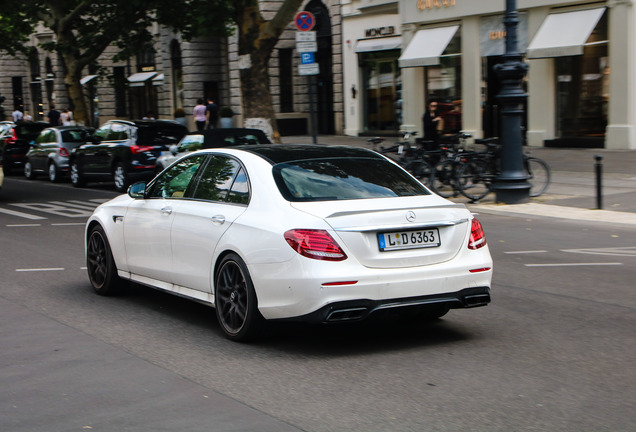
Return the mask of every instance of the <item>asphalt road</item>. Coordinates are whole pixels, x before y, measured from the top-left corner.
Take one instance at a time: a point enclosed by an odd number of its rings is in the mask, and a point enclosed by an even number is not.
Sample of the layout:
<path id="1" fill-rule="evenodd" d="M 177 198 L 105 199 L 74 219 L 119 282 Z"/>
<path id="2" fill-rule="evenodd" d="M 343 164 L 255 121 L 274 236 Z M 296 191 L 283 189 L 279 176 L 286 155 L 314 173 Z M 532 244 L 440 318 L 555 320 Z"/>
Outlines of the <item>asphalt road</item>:
<path id="1" fill-rule="evenodd" d="M 98 202 L 116 195 L 107 188 L 78 190 L 70 187 L 9 177 L 0 195 L 0 240 L 2 247 L 0 294 L 0 430 L 7 431 L 284 431 L 633 431 L 636 418 L 635 324 L 636 234 L 634 226 L 518 215 L 480 214 L 495 263 L 492 304 L 484 308 L 454 311 L 436 322 L 416 325 L 395 320 L 343 327 L 275 326 L 264 340 L 251 344 L 236 344 L 224 339 L 210 308 L 140 286 L 133 287 L 124 297 L 104 298 L 92 293 L 86 275 L 82 243 L 85 215 Z"/>

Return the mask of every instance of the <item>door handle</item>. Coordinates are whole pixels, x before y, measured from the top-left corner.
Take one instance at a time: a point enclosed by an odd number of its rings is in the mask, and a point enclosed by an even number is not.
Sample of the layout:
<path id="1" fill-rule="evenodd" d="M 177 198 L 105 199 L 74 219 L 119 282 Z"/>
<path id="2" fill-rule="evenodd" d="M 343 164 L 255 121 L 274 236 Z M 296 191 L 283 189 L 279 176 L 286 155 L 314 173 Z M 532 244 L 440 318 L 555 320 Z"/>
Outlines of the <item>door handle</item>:
<path id="1" fill-rule="evenodd" d="M 172 212 L 173 211 L 171 207 L 165 207 L 160 209 L 161 213 L 161 214 L 166 215 L 170 215 Z"/>
<path id="2" fill-rule="evenodd" d="M 225 221 L 225 216 L 221 215 L 216 215 L 211 217 L 212 222 L 219 225 L 223 224 Z"/>

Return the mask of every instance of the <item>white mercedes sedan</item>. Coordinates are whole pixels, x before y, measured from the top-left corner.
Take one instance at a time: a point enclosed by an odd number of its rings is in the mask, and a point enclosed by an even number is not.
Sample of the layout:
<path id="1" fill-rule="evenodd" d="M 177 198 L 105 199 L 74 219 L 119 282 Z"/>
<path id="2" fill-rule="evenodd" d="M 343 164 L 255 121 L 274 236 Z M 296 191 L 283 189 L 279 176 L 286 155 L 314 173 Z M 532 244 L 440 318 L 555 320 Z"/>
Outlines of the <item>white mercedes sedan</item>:
<path id="1" fill-rule="evenodd" d="M 357 321 L 388 311 L 424 319 L 439 318 L 451 309 L 483 306 L 489 303 L 493 265 L 482 226 L 463 204 L 457 204 L 435 195 L 402 168 L 380 154 L 362 148 L 310 145 L 254 145 L 196 151 L 174 163 L 149 183 L 135 183 L 127 193 L 99 206 L 87 222 L 85 244 L 89 280 L 97 294 L 108 295 L 118 293 L 130 280 L 214 306 L 221 329 L 230 340 L 248 340 L 259 334 L 267 321 L 302 321 L 318 323 L 337 323 Z"/>

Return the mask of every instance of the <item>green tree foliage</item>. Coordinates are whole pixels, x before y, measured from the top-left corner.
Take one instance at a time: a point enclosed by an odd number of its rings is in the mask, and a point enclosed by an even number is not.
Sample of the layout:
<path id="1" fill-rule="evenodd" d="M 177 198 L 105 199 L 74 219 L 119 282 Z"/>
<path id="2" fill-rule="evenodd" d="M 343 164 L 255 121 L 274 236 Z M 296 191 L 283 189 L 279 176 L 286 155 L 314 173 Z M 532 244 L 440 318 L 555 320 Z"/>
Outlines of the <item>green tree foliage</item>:
<path id="1" fill-rule="evenodd" d="M 232 0 L 203 1 L 187 0 L 4 0 L 0 14 L 0 49 L 13 55 L 19 52 L 27 53 L 23 43 L 35 32 L 36 25 L 40 23 L 51 30 L 56 36 L 53 41 L 42 45 L 44 49 L 57 52 L 65 66 L 65 82 L 74 105 L 74 115 L 78 121 L 88 123 L 89 119 L 80 81 L 83 69 L 96 61 L 109 45 L 114 44 L 120 49 L 114 60 L 125 59 L 141 51 L 152 38 L 150 30 L 155 23 L 169 26 L 189 37 L 200 35 L 227 35 L 230 31 L 228 24 L 231 17 Z"/>
<path id="2" fill-rule="evenodd" d="M 66 71 L 65 81 L 69 90 L 69 96 L 75 107 L 74 115 L 77 120 L 88 123 L 89 119 L 80 81 L 83 69 L 97 59 L 109 45 L 115 44 L 121 49 L 114 60 L 125 59 L 141 51 L 152 38 L 149 30 L 154 22 L 169 26 L 180 32 L 187 38 L 203 35 L 227 35 L 231 33 L 231 25 L 238 29 L 239 49 L 243 67 L 240 72 L 244 118 L 268 118 L 274 131 L 274 139 L 278 140 L 278 136 L 270 88 L 268 66 L 273 50 L 281 35 L 305 0 L 284 0 L 270 20 L 266 20 L 261 12 L 258 0 L 26 0 L 3 0 L 3 6 L 0 12 L 0 49 L 12 54 L 24 50 L 23 42 L 33 33 L 38 21 L 53 31 L 56 36 L 55 40 L 42 46 L 47 50 L 56 51 L 64 62 Z"/>

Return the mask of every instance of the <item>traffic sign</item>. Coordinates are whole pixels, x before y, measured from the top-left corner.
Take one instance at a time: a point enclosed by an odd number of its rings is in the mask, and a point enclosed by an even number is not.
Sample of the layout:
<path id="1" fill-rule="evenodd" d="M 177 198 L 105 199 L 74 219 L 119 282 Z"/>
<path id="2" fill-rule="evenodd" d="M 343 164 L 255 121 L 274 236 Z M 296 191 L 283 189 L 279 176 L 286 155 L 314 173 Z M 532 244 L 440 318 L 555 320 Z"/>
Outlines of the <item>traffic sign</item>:
<path id="1" fill-rule="evenodd" d="M 299 42 L 314 42 L 317 40 L 316 37 L 316 32 L 314 31 L 297 31 L 296 34 L 296 41 Z"/>
<path id="2" fill-rule="evenodd" d="M 297 52 L 300 53 L 316 52 L 317 50 L 317 42 L 297 42 L 296 45 Z"/>
<path id="3" fill-rule="evenodd" d="M 298 65 L 299 71 L 299 75 L 303 76 L 306 75 L 317 75 L 320 73 L 319 70 L 319 64 L 317 63 L 313 63 L 309 64 L 302 64 Z"/>
<path id="4" fill-rule="evenodd" d="M 314 53 L 312 52 L 306 52 L 301 54 L 301 64 L 312 64 L 315 62 L 314 59 Z"/>
<path id="5" fill-rule="evenodd" d="M 315 25 L 315 19 L 314 15 L 310 12 L 302 11 L 297 13 L 294 20 L 296 28 L 300 31 L 308 31 L 312 30 Z"/>

